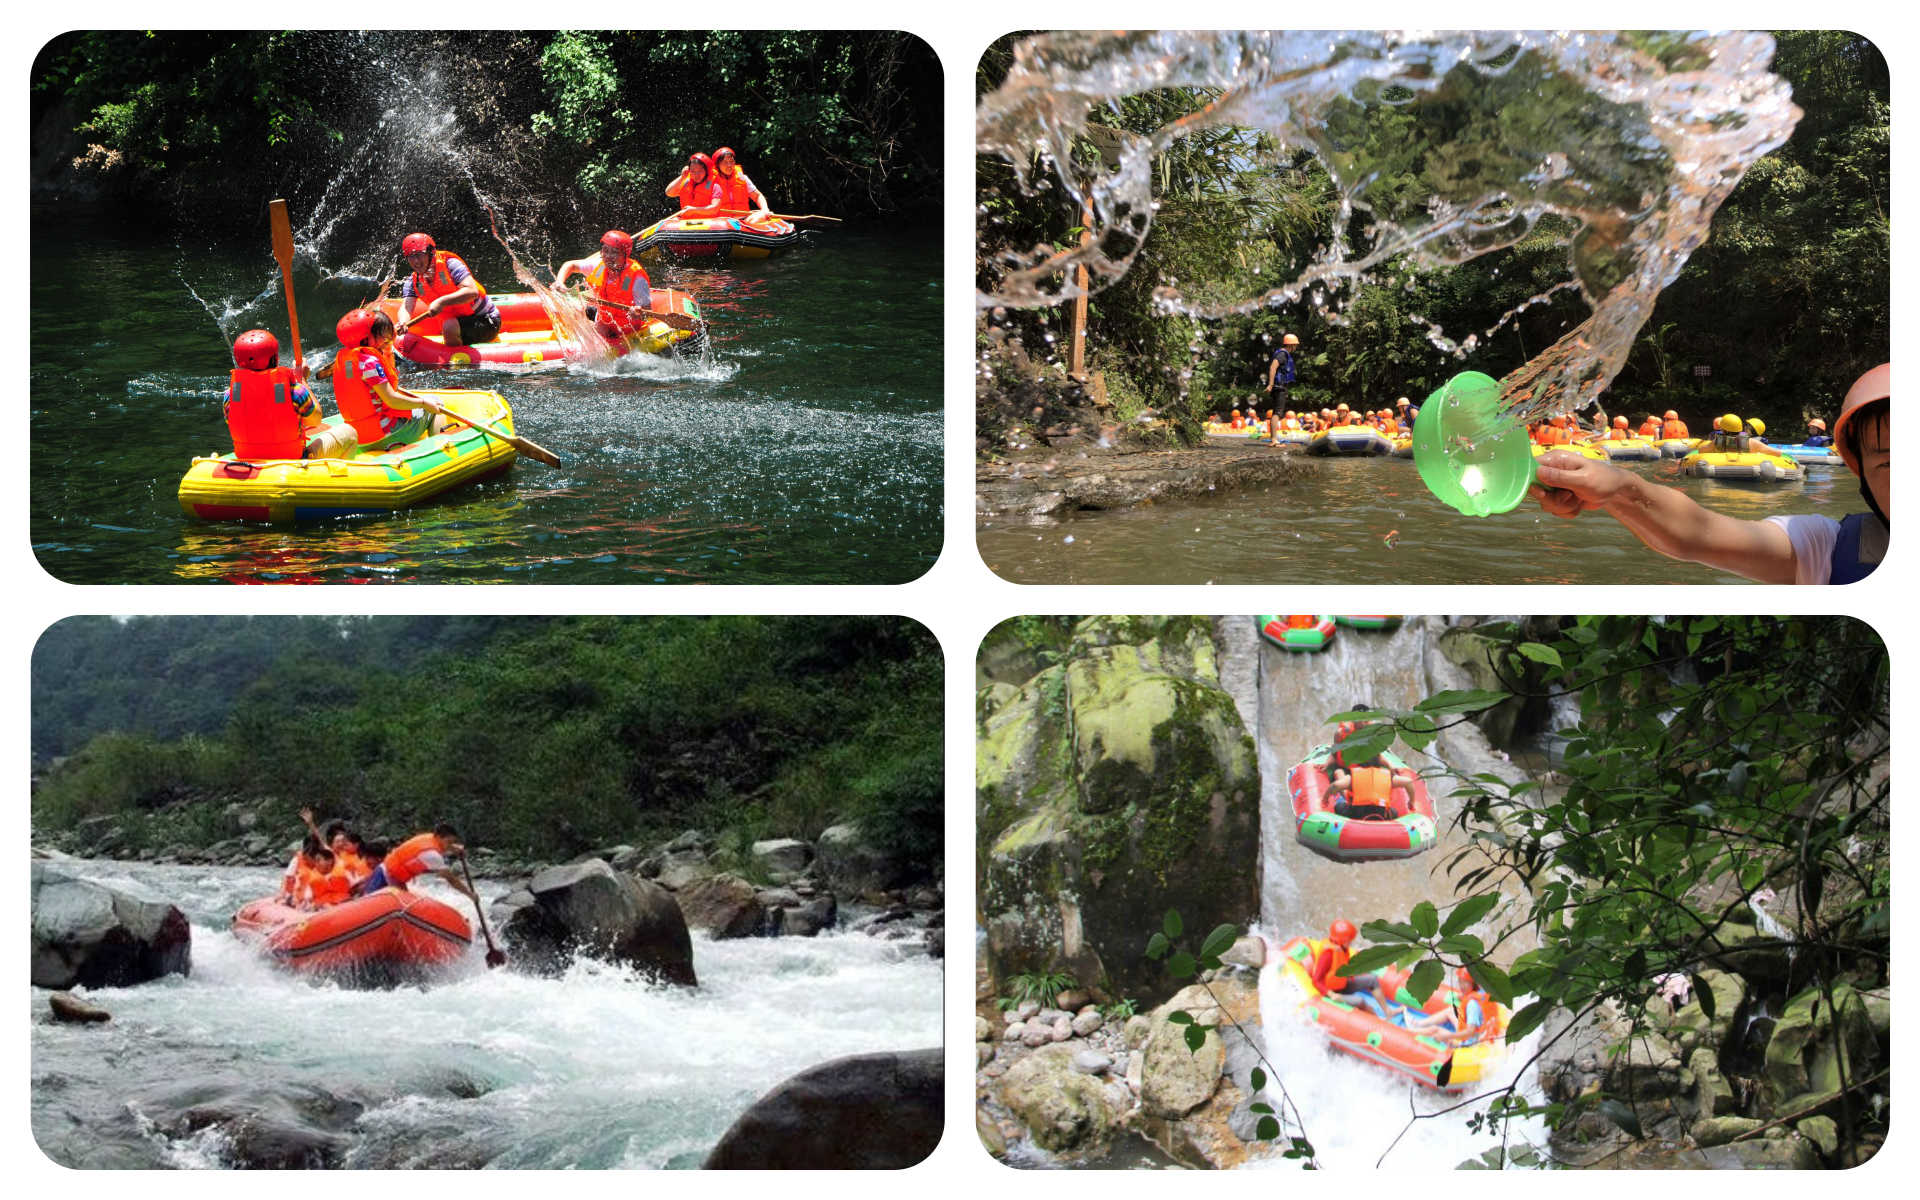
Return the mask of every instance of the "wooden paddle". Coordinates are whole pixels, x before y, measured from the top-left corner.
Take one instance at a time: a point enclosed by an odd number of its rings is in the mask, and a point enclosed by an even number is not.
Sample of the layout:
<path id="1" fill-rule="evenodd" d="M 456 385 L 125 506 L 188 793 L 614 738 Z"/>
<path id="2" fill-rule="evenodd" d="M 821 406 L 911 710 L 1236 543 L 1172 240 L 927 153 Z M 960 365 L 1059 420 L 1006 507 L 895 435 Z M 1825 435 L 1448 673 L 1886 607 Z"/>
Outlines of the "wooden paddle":
<path id="1" fill-rule="evenodd" d="M 507 960 L 506 954 L 497 947 L 493 941 L 484 911 L 478 899 L 467 857 L 463 852 L 461 858 L 463 870 L 469 889 L 473 891 L 474 906 L 487 948 L 485 959 L 489 968 L 496 968 L 505 964 Z"/>
<path id="2" fill-rule="evenodd" d="M 273 250 L 281 270 L 290 320 L 290 329 L 296 369 L 304 369 L 291 269 L 294 253 L 294 246 L 287 205 L 283 198 L 270 201 L 270 216 Z"/>
<path id="3" fill-rule="evenodd" d="M 821 223 L 842 224 L 842 219 L 817 214 L 799 215 L 769 213 L 765 215 L 802 227 L 826 227 Z M 755 215 L 758 210 L 702 210 L 682 209 L 675 217 L 683 217 L 695 212 L 701 217 L 743 217 Z"/>
<path id="4" fill-rule="evenodd" d="M 421 406 L 434 413 L 445 416 L 450 420 L 464 423 L 500 439 L 513 447 L 520 453 L 551 467 L 558 468 L 562 466 L 562 460 L 559 455 L 527 439 L 506 432 L 479 419 L 452 412 L 432 399 L 415 395 L 424 402 Z"/>
<path id="5" fill-rule="evenodd" d="M 656 311 L 622 304 L 614 301 L 602 299 L 586 291 L 572 290 L 571 294 L 578 296 L 597 306 L 602 305 L 657 320 L 676 330 L 693 331 L 699 329 L 699 322 L 682 314 Z"/>

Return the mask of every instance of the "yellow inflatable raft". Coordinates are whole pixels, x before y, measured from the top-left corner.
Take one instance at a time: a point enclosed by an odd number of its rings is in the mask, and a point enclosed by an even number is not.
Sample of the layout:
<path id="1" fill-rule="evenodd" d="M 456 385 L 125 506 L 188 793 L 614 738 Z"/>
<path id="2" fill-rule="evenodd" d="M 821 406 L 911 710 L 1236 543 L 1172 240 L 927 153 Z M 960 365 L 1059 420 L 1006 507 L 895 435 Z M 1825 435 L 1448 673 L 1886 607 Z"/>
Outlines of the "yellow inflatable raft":
<path id="1" fill-rule="evenodd" d="M 1603 450 L 1597 449 L 1592 443 L 1580 442 L 1567 444 L 1552 445 L 1532 444 L 1532 452 L 1536 458 L 1551 451 L 1567 451 L 1595 461 L 1609 461 L 1609 455 Z"/>
<path id="2" fill-rule="evenodd" d="M 516 451 L 497 437 L 465 424 L 391 451 L 341 459 L 245 461 L 230 454 L 195 458 L 179 486 L 178 498 L 186 514 L 203 519 L 287 523 L 347 515 L 387 513 L 417 504 L 459 485 L 505 472 L 517 457 Z M 421 389 L 418 393 L 435 399 L 456 416 L 473 416 L 509 433 L 514 432 L 511 409 L 500 395 L 486 391 Z"/>
<path id="3" fill-rule="evenodd" d="M 1637 438 L 1629 438 L 1622 440 L 1607 439 L 1593 442 L 1602 449 L 1610 460 L 1621 461 L 1658 461 L 1662 456 L 1659 446 L 1649 440 Z"/>
<path id="4" fill-rule="evenodd" d="M 1789 456 L 1750 452 L 1718 452 L 1702 450 L 1689 455 L 1680 461 L 1681 474 L 1707 478 L 1767 482 L 1792 482 L 1805 478 L 1805 467 Z"/>

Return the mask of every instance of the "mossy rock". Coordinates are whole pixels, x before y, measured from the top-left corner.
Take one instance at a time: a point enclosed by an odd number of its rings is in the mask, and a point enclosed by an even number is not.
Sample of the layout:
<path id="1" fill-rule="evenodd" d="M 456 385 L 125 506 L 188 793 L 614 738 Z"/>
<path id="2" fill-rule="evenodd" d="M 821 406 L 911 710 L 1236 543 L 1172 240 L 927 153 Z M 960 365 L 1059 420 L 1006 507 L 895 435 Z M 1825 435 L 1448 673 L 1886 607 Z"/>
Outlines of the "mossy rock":
<path id="1" fill-rule="evenodd" d="M 1843 1072 L 1850 1081 L 1860 1080 L 1879 1068 L 1879 1049 L 1871 1018 L 1860 995 L 1847 985 L 1833 986 L 1831 1007 L 1822 988 L 1809 988 L 1790 999 L 1773 1029 L 1764 1054 L 1764 1075 L 1776 1100 L 1792 1100 L 1794 1109 L 1839 1092 Z"/>

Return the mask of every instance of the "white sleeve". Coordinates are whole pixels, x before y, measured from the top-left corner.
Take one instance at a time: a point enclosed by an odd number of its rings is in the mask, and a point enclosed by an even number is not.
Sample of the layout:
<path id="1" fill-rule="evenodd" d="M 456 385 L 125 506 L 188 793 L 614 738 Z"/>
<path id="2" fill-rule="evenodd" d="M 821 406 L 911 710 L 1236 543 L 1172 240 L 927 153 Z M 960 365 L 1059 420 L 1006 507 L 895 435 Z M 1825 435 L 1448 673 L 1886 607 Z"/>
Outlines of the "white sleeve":
<path id="1" fill-rule="evenodd" d="M 418 860 L 426 870 L 436 872 L 445 870 L 449 867 L 446 860 L 440 852 L 433 850 L 428 850 L 421 853 Z"/>
<path id="2" fill-rule="evenodd" d="M 1827 584 L 1831 576 L 1831 557 L 1840 532 L 1840 523 L 1829 518 L 1817 515 L 1769 516 L 1766 520 L 1783 528 L 1789 536 L 1795 556 L 1796 585 Z"/>

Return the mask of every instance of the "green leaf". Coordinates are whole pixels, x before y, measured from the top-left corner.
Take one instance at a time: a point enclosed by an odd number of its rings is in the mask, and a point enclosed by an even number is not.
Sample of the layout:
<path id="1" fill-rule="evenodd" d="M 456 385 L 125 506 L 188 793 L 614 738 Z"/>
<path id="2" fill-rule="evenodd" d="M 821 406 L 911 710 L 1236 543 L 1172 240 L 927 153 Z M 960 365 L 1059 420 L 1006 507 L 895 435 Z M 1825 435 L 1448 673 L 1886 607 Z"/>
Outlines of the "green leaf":
<path id="1" fill-rule="evenodd" d="M 1274 1111 L 1271 1106 L 1263 1102 L 1257 1102 L 1248 1105 L 1248 1111 L 1258 1114 L 1272 1115 Z"/>
<path id="2" fill-rule="evenodd" d="M 1415 711 L 1430 714 L 1442 715 L 1475 712 L 1493 707 L 1510 698 L 1510 694 L 1502 691 L 1478 690 L 1444 690 L 1424 699 L 1415 706 Z"/>
<path id="3" fill-rule="evenodd" d="M 1185 1044 L 1191 1053 L 1198 1053 L 1204 1046 L 1207 1035 L 1207 1029 L 1198 1025 L 1191 1025 L 1186 1028 L 1184 1035 Z"/>
<path id="4" fill-rule="evenodd" d="M 1175 1010 L 1169 1014 L 1167 1019 L 1171 1024 L 1180 1025 L 1190 1025 L 1193 1021 L 1191 1014 L 1183 1010 Z"/>
<path id="5" fill-rule="evenodd" d="M 1442 937 L 1437 945 L 1440 952 L 1468 958 L 1477 957 L 1485 952 L 1484 944 L 1479 937 L 1469 934 L 1460 934 L 1449 937 Z"/>
<path id="6" fill-rule="evenodd" d="M 1250 1083 L 1253 1091 L 1257 1093 L 1265 1089 L 1267 1079 L 1264 1070 L 1256 1066 L 1250 1071 Z"/>
<path id="7" fill-rule="evenodd" d="M 1371 940 L 1377 942 L 1392 940 L 1407 942 L 1419 940 L 1422 935 L 1411 924 L 1383 921 L 1370 921 L 1363 924 L 1362 931 Z"/>
<path id="8" fill-rule="evenodd" d="M 1495 892 L 1471 897 L 1457 906 L 1450 912 L 1440 930 L 1441 936 L 1452 936 L 1471 926 L 1486 916 L 1499 902 L 1499 895 Z"/>
<path id="9" fill-rule="evenodd" d="M 1528 659 L 1558 668 L 1562 666 L 1560 655 L 1554 648 L 1540 643 L 1528 642 L 1519 644 L 1517 648 L 1519 653 Z"/>
<path id="10" fill-rule="evenodd" d="M 1595 1109 L 1614 1124 L 1635 1139 L 1643 1139 L 1645 1135 L 1637 1116 L 1632 1109 L 1618 1100 L 1609 1098 L 1600 1100 Z"/>
<path id="11" fill-rule="evenodd" d="M 1337 973 L 1348 977 L 1367 972 L 1396 961 L 1406 949 L 1402 943 L 1371 947 L 1352 954 L 1350 961 Z"/>
<path id="12" fill-rule="evenodd" d="M 1421 962 L 1413 971 L 1406 984 L 1407 991 L 1422 1004 L 1426 1003 L 1443 979 L 1445 974 L 1445 965 L 1437 959 L 1428 959 Z"/>
<path id="13" fill-rule="evenodd" d="M 1541 999 L 1533 1002 L 1519 1010 L 1509 1021 L 1505 1040 L 1510 1045 L 1518 1042 L 1541 1025 L 1552 1008 L 1551 1001 Z"/>
<path id="14" fill-rule="evenodd" d="M 1256 1124 L 1256 1140 L 1263 1141 L 1274 1141 L 1280 1136 L 1280 1125 L 1276 1118 L 1269 1116 L 1265 1116 Z"/>
<path id="15" fill-rule="evenodd" d="M 1167 969 L 1170 974 L 1177 978 L 1190 978 L 1198 972 L 1195 958 L 1192 954 L 1183 951 L 1174 954 L 1168 961 Z"/>
<path id="16" fill-rule="evenodd" d="M 1439 923 L 1437 910 L 1434 904 L 1428 901 L 1420 901 L 1409 914 L 1410 920 L 1417 930 L 1421 938 L 1433 938 L 1438 931 Z"/>
<path id="17" fill-rule="evenodd" d="M 1154 933 L 1150 939 L 1145 952 L 1148 959 L 1157 960 L 1163 957 L 1171 947 L 1170 942 L 1163 933 Z"/>
<path id="18" fill-rule="evenodd" d="M 1503 1005 L 1511 1006 L 1513 998 L 1513 984 L 1506 972 L 1488 960 L 1482 960 L 1472 964 L 1471 969 L 1474 976 L 1493 999 Z"/>
<path id="19" fill-rule="evenodd" d="M 1180 938 L 1183 932 L 1183 925 L 1181 917 L 1177 910 L 1169 910 L 1164 918 L 1163 929 L 1166 938 L 1173 940 Z"/>
<path id="20" fill-rule="evenodd" d="M 1216 958 L 1228 951 L 1239 937 L 1239 927 L 1232 924 L 1222 924 L 1214 929 L 1207 937 L 1200 952 L 1202 958 Z"/>

